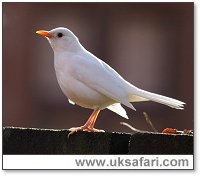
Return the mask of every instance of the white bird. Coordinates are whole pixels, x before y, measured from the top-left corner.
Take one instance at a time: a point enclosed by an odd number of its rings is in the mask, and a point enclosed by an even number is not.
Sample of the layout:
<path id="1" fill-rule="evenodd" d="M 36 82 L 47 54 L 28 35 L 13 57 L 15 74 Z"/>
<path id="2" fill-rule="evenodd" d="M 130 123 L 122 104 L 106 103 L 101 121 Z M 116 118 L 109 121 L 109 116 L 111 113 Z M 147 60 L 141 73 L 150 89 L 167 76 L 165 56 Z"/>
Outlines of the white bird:
<path id="1" fill-rule="evenodd" d="M 54 65 L 57 79 L 60 87 L 63 92 L 67 97 L 70 103 L 78 105 L 82 107 L 92 109 L 94 110 L 88 120 L 83 126 L 70 128 L 70 134 L 80 130 L 92 132 L 100 132 L 104 130 L 94 129 L 94 125 L 100 110 L 107 108 L 112 111 L 123 117 L 128 119 L 125 109 L 120 105 L 122 104 L 134 110 L 136 110 L 130 102 L 136 102 L 152 100 L 152 101 L 166 105 L 173 108 L 179 109 L 183 109 L 185 103 L 181 101 L 171 98 L 153 93 L 148 92 L 138 88 L 133 85 L 124 79 L 112 68 L 107 64 L 103 61 L 98 58 L 88 51 L 81 45 L 78 39 L 68 28 L 59 27 L 49 31 L 40 30 L 36 32 L 36 33 L 46 37 L 54 51 Z"/>

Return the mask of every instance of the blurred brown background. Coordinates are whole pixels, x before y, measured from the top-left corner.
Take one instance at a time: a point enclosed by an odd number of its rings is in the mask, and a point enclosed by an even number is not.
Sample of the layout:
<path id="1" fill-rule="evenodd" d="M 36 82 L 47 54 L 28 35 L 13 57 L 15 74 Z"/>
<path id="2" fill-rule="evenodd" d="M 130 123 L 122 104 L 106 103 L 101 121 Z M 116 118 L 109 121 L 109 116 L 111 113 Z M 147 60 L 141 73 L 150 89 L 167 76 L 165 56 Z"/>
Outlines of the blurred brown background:
<path id="1" fill-rule="evenodd" d="M 181 130 L 185 128 L 193 128 L 193 34 L 193 3 L 4 3 L 3 4 L 3 126 L 39 127 L 40 128 L 69 128 L 73 126 L 81 126 L 93 111 L 69 104 L 66 98 L 58 86 L 54 71 L 53 60 L 53 52 L 49 44 L 45 38 L 35 34 L 35 31 L 41 29 L 50 30 L 56 27 L 67 27 L 75 33 L 85 48 L 106 62 L 120 73 L 126 80 L 143 89 L 171 97 L 186 102 L 186 107 L 183 111 L 170 108 L 166 106 L 151 102 L 134 103 L 136 112 L 125 107 L 129 116 L 129 121 L 108 110 L 102 111 L 96 123 L 96 127 L 108 131 L 120 131 L 132 132 L 128 128 L 119 124 L 122 120 L 138 128 L 144 130 L 153 131 L 145 120 L 142 112 L 148 113 L 154 125 L 159 131 L 166 127 L 170 127 L 177 128 Z"/>

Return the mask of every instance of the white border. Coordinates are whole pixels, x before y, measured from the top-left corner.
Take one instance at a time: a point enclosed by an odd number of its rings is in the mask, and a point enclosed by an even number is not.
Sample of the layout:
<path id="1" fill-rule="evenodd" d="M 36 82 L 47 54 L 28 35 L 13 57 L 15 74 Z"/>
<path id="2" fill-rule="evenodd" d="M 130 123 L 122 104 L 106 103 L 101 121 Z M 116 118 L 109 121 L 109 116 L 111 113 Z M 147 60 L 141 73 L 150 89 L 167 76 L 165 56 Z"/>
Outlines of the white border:
<path id="1" fill-rule="evenodd" d="M 198 107 L 199 103 L 199 98 L 200 96 L 197 90 L 200 90 L 200 81 L 198 80 L 200 76 L 200 63 L 199 59 L 200 59 L 199 49 L 197 49 L 200 45 L 200 35 L 196 32 L 200 30 L 200 9 L 200 1 L 198 0 L 183 0 L 167 1 L 151 0 L 153 1 L 148 0 L 144 1 L 140 0 L 137 1 L 125 1 L 128 2 L 194 2 L 195 6 L 194 11 L 195 11 L 195 126 L 196 132 L 195 130 L 195 135 L 199 137 L 198 132 L 200 113 L 200 109 L 196 107 Z M 174 174 L 183 176 L 186 175 L 191 175 L 191 174 L 195 175 L 199 175 L 199 168 L 200 164 L 199 161 L 200 159 L 199 152 L 197 152 L 197 148 L 199 149 L 200 146 L 199 141 L 196 137 L 195 140 L 195 172 L 180 171 L 178 172 L 174 171 L 170 171 L 170 173 L 165 171 L 163 172 L 156 171 L 149 173 L 149 171 L 145 172 L 146 171 L 140 172 L 126 172 L 126 175 L 134 175 L 138 173 L 140 176 L 149 174 L 158 175 L 162 174 L 163 175 L 172 175 Z M 41 173 L 42 172 L 5 172 L 1 170 L 1 175 L 28 175 L 50 175 L 54 175 L 61 174 L 66 175 L 66 172 L 55 172 L 57 173 L 50 171 L 51 172 L 46 171 Z M 106 174 L 105 172 L 74 172 L 70 174 L 77 175 L 91 175 L 95 176 L 99 175 Z M 109 172 L 109 175 L 120 175 L 123 173 L 119 171 L 112 171 L 114 172 Z M 31 2 L 56 2 L 51 0 L 49 1 L 41 1 L 31 0 Z M 10 0 L 6 1 L 0 1 L 3 2 L 28 2 L 26 1 L 13 1 Z M 82 1 L 59 1 L 62 2 L 84 2 Z M 2 27 L 0 30 L 1 30 L 0 35 L 2 40 Z M 1 9 L 0 13 L 2 16 L 2 3 L 1 5 Z M 104 1 L 97 0 L 96 2 L 106 2 Z M 0 64 L 0 67 L 2 70 L 2 61 Z M 1 82 L 2 84 L 2 75 L 1 75 L 0 76 Z M 0 50 L 2 57 L 2 46 Z M 107 2 L 117 2 L 115 1 L 106 1 Z M 0 164 L 2 164 L 2 160 L 0 160 Z M 1 74 L 3 73 L 1 69 L 0 73 Z M 2 150 L 2 145 L 0 145 L 1 147 L 1 152 Z M 86 2 L 94 2 L 89 0 L 89 1 Z M 2 109 L 2 103 L 1 105 L 1 111 Z M 2 88 L 0 92 L 2 93 Z M 1 23 L 2 25 L 2 20 Z"/>
<path id="2" fill-rule="evenodd" d="M 185 170 L 193 169 L 193 155 L 3 155 L 3 169 L 93 169 L 134 169 L 151 169 L 149 170 L 158 169 L 187 169 Z M 85 163 L 90 161 L 90 164 Z M 103 162 L 101 164 L 98 162 Z"/>

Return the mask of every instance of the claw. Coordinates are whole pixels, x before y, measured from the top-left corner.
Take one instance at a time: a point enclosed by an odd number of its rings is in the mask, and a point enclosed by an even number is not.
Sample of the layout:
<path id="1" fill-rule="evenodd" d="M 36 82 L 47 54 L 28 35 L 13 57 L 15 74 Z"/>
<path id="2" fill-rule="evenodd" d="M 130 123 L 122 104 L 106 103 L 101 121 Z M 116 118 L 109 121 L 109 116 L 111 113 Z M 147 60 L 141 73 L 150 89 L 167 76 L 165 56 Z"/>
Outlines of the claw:
<path id="1" fill-rule="evenodd" d="M 78 127 L 73 127 L 69 129 L 70 133 L 68 135 L 68 139 L 69 137 L 69 136 L 73 134 L 78 131 L 82 131 L 93 132 L 106 132 L 104 130 L 93 128 L 86 126 L 82 126 Z"/>
<path id="2" fill-rule="evenodd" d="M 73 127 L 69 129 L 70 133 L 68 135 L 68 139 L 70 135 L 78 131 L 82 131 L 93 132 L 106 132 L 103 130 L 95 129 L 94 126 L 95 122 L 100 111 L 99 109 L 95 109 L 88 120 L 83 126 L 77 127 Z"/>

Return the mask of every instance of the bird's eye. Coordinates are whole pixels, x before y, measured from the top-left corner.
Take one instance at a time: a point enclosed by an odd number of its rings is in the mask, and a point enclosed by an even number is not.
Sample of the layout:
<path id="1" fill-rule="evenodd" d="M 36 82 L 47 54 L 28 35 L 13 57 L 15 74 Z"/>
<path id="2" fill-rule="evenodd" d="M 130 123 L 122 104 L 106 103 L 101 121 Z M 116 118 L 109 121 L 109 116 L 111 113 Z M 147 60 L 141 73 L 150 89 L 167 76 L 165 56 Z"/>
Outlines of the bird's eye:
<path id="1" fill-rule="evenodd" d="M 58 37 L 60 38 L 64 35 L 62 33 L 58 33 L 57 36 Z"/>

